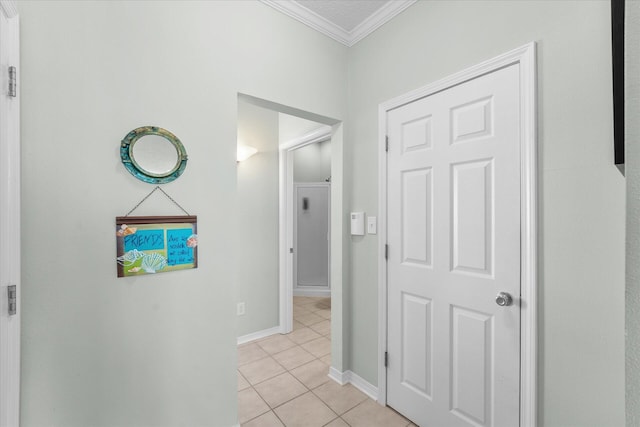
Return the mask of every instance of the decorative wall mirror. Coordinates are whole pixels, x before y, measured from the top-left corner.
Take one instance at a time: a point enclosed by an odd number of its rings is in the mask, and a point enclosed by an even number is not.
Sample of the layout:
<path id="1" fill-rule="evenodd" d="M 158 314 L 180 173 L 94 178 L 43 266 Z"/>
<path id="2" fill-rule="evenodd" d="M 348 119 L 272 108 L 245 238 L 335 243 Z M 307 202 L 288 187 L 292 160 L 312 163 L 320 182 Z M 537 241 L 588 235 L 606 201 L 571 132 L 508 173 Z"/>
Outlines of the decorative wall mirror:
<path id="1" fill-rule="evenodd" d="M 149 183 L 156 184 L 168 183 L 178 178 L 186 168 L 187 156 L 186 150 L 178 138 L 170 132 L 162 128 L 151 126 L 146 126 L 135 129 L 127 134 L 122 141 L 120 151 L 122 163 L 129 172 L 138 179 Z"/>

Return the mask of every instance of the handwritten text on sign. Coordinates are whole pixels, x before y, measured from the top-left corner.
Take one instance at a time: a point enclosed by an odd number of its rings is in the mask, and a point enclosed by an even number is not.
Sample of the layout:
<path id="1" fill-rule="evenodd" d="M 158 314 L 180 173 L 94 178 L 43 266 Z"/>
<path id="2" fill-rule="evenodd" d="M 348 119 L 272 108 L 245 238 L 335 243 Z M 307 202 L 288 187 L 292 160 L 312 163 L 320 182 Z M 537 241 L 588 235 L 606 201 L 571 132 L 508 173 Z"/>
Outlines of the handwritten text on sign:
<path id="1" fill-rule="evenodd" d="M 129 251 L 135 249 L 142 251 L 164 249 L 164 230 L 160 229 L 155 229 L 153 230 L 140 230 L 133 234 L 124 236 L 124 243 L 125 251 Z"/>
<path id="2" fill-rule="evenodd" d="M 171 229 L 167 231 L 167 243 L 168 265 L 174 265 L 189 264 L 193 263 L 193 248 L 187 247 L 187 241 L 193 233 L 192 229 Z"/>

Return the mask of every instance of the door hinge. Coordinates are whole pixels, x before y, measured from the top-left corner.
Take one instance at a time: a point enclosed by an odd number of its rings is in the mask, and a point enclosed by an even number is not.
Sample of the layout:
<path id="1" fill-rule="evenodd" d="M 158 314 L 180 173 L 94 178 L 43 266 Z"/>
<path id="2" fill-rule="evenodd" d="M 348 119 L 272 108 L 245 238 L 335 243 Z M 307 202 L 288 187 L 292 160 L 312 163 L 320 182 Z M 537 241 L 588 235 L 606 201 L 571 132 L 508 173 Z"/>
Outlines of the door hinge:
<path id="1" fill-rule="evenodd" d="M 389 138 L 387 134 L 385 142 L 385 152 L 388 152 L 389 150 Z"/>
<path id="2" fill-rule="evenodd" d="M 12 97 L 16 97 L 17 95 L 17 76 L 16 67 L 14 66 L 9 66 L 8 72 L 9 76 L 9 81 L 8 96 Z"/>
<path id="3" fill-rule="evenodd" d="M 388 367 L 388 352 L 385 351 L 384 358 L 384 366 L 387 367 Z"/>
<path id="4" fill-rule="evenodd" d="M 292 246 L 289 250 L 289 253 L 293 254 L 294 252 L 294 250 Z"/>
<path id="5" fill-rule="evenodd" d="M 389 250 L 388 244 L 385 244 L 385 250 L 384 257 L 385 255 L 385 260 L 388 260 L 388 248 Z"/>
<path id="6" fill-rule="evenodd" d="M 17 292 L 16 285 L 11 285 L 7 287 L 8 293 L 8 314 L 11 315 L 16 315 L 17 313 Z"/>

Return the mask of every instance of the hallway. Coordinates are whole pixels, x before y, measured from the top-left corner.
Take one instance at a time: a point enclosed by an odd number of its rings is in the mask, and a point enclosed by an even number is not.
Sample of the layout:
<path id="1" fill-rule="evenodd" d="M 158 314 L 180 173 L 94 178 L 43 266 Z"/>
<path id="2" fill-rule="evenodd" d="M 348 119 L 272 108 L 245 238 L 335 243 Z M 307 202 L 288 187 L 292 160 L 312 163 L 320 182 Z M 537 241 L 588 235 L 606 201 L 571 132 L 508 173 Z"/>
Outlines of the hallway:
<path id="1" fill-rule="evenodd" d="M 341 386 L 328 377 L 331 353 L 330 342 L 331 331 L 330 326 L 331 315 L 330 298 L 312 297 L 294 297 L 293 313 L 294 317 L 293 331 L 286 335 L 275 335 L 238 346 L 238 393 L 239 421 L 243 427 L 273 426 L 300 427 L 342 426 L 393 427 L 414 426 L 409 421 L 392 410 L 381 406 L 350 384 Z"/>

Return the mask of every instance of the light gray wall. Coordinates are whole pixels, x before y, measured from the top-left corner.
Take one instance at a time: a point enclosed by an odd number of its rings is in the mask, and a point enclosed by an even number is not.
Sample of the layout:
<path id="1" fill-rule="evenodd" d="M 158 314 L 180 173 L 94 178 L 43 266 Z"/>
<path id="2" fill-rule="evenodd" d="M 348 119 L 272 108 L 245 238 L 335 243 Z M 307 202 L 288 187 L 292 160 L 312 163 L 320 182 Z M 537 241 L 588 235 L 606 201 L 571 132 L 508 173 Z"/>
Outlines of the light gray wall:
<path id="1" fill-rule="evenodd" d="M 238 262 L 237 301 L 245 303 L 245 315 L 238 317 L 238 337 L 278 326 L 279 290 L 279 236 L 278 232 L 279 212 L 279 190 L 278 113 L 240 100 L 238 106 L 238 139 L 243 143 L 258 149 L 258 153 L 245 161 L 237 164 L 237 214 L 238 230 L 236 238 Z"/>
<path id="2" fill-rule="evenodd" d="M 308 145 L 294 151 L 294 182 L 324 182 L 331 174 L 331 140 L 321 142 Z"/>
<path id="3" fill-rule="evenodd" d="M 21 426 L 229 426 L 237 424 L 236 339 L 239 325 L 235 314 L 237 265 L 242 249 L 236 247 L 236 139 L 237 93 L 246 93 L 330 117 L 344 118 L 346 48 L 267 6 L 255 1 L 163 2 L 106 1 L 102 2 L 21 2 L 22 102 L 23 297 Z M 162 187 L 192 214 L 198 215 L 199 267 L 193 270 L 126 279 L 116 279 L 115 217 L 124 214 L 154 187 L 134 179 L 120 164 L 119 141 L 133 128 L 151 124 L 167 128 L 181 138 L 190 158 L 182 178 Z M 158 192 L 134 214 L 181 214 Z"/>
<path id="4" fill-rule="evenodd" d="M 377 212 L 377 106 L 381 102 L 530 41 L 539 41 L 541 234 L 540 333 L 540 426 L 616 426 L 624 424 L 624 289 L 624 182 L 611 163 L 609 2 L 419 2 L 350 50 L 349 93 L 346 86 L 347 49 L 264 5 L 247 1 L 185 2 L 20 2 L 22 49 L 23 229 L 22 422 L 23 426 L 232 425 L 236 423 L 236 259 L 240 259 L 235 223 L 237 92 L 242 92 L 329 117 L 344 118 L 347 92 L 350 100 L 345 155 L 334 156 L 334 177 L 341 179 L 344 170 L 349 184 L 339 202 L 345 204 L 343 216 L 353 209 Z M 134 180 L 119 163 L 118 143 L 130 129 L 151 123 L 177 133 L 189 153 L 189 165 L 183 177 L 163 188 L 199 218 L 200 257 L 198 270 L 127 279 L 115 279 L 114 217 L 125 213 L 154 187 Z M 377 306 L 376 237 L 368 236 L 351 244 L 335 241 L 346 251 L 342 259 L 345 299 L 334 302 L 335 317 L 352 326 L 344 332 L 351 356 L 334 352 L 334 367 L 351 370 L 376 384 Z M 161 197 L 153 197 L 136 214 L 180 214 Z"/>
<path id="5" fill-rule="evenodd" d="M 640 1 L 627 1 L 626 5 L 625 46 L 626 56 L 625 77 L 626 155 L 627 205 L 626 310 L 626 420 L 629 427 L 640 425 Z"/>
<path id="6" fill-rule="evenodd" d="M 378 104 L 527 43 L 538 41 L 540 260 L 539 275 L 539 426 L 620 426 L 624 424 L 624 230 L 625 189 L 624 179 L 613 164 L 610 26 L 609 1 L 423 1 L 417 3 L 349 50 L 349 108 L 347 157 L 351 195 L 349 210 L 377 214 L 377 174 Z M 350 335 L 350 369 L 371 383 L 377 384 L 377 318 L 377 236 L 365 236 L 351 244 Z"/>

